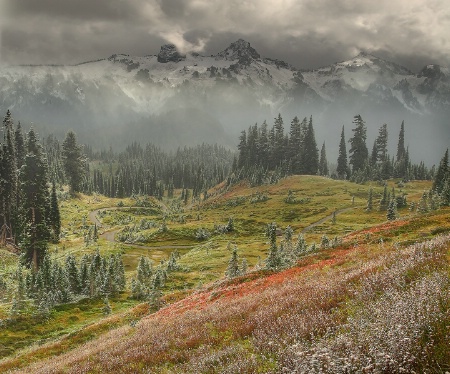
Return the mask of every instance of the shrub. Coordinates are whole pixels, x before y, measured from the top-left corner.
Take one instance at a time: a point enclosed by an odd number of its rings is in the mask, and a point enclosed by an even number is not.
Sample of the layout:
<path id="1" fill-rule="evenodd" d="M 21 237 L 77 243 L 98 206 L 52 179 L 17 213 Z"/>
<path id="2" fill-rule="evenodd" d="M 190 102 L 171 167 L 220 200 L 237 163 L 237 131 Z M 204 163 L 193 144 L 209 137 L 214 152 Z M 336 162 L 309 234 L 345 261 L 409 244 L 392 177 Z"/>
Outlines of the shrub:
<path id="1" fill-rule="evenodd" d="M 209 231 L 208 230 L 203 228 L 199 228 L 196 232 L 195 237 L 198 240 L 203 241 L 209 239 L 211 235 Z"/>

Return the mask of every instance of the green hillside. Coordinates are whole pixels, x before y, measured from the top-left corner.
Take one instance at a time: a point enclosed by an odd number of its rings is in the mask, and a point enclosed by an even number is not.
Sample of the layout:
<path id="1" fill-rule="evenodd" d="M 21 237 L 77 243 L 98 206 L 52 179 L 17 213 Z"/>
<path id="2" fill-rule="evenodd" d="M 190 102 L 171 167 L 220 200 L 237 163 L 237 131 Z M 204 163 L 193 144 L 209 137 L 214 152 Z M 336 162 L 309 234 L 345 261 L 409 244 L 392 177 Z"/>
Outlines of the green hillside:
<path id="1" fill-rule="evenodd" d="M 387 211 L 377 209 L 385 187 L 375 183 L 363 185 L 312 176 L 291 176 L 271 185 L 251 187 L 244 183 L 231 187 L 220 185 L 208 191 L 207 200 L 184 204 L 178 190 L 171 199 L 164 197 L 161 201 L 151 198 L 110 199 L 99 195 L 80 195 L 60 203 L 63 240 L 49 248 L 53 258 L 61 262 L 70 253 L 79 261 L 85 253 L 121 254 L 127 280 L 126 291 L 110 298 L 111 314 L 104 316 L 104 301 L 100 298 L 78 298 L 70 303 L 56 306 L 46 318 L 36 318 L 31 301 L 27 305 L 29 312 L 12 319 L 8 300 L 14 287 L 13 278 L 18 258 L 4 249 L 0 251 L 2 283 L 0 354 L 0 371 L 20 368 L 25 372 L 111 372 L 120 368 L 120 372 L 208 372 L 334 372 L 338 370 L 385 372 L 448 370 L 449 318 L 449 208 L 433 210 L 430 203 L 423 210 L 423 193 L 431 187 L 431 182 L 388 183 L 389 193 L 406 198 L 406 206 L 397 210 L 395 220 L 387 220 Z M 176 266 L 167 275 L 157 306 L 131 298 L 131 284 L 141 255 L 151 258 L 154 268 L 167 268 L 172 253 L 177 253 Z M 276 269 L 265 269 L 271 241 L 266 235 L 267 223 L 277 224 L 276 241 L 280 256 L 297 253 L 291 267 L 285 263 Z M 224 276 L 235 248 L 241 265 L 244 258 L 247 263 L 245 274 L 229 279 Z M 307 242 L 304 252 L 294 252 L 300 233 Z M 94 224 L 98 225 L 99 239 L 86 239 Z M 373 209 L 367 212 L 368 193 L 373 188 Z M 287 237 L 288 225 L 293 231 L 292 240 Z"/>

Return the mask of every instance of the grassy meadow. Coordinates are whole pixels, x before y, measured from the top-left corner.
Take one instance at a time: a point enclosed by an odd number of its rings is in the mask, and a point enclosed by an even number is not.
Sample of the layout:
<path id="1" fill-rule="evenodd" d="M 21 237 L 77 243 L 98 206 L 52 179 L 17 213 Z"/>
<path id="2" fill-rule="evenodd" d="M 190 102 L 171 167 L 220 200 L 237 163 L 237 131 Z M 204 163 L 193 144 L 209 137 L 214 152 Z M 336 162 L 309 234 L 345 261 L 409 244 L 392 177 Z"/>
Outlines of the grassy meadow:
<path id="1" fill-rule="evenodd" d="M 177 269 L 170 273 L 163 289 L 162 308 L 156 312 L 145 303 L 131 299 L 129 290 L 111 299 L 112 314 L 104 317 L 101 299 L 81 299 L 56 307 L 45 321 L 34 317 L 31 312 L 13 320 L 9 319 L 10 299 L 18 257 L 0 248 L 0 275 L 6 280 L 0 294 L 0 371 L 15 370 L 26 373 L 67 372 L 120 372 L 194 373 L 359 372 L 436 372 L 450 370 L 450 312 L 449 262 L 450 258 L 450 209 L 446 208 L 421 213 L 409 208 L 412 202 L 417 206 L 424 192 L 431 188 L 431 182 L 413 181 L 404 184 L 388 180 L 388 191 L 406 197 L 407 207 L 398 210 L 396 221 L 387 221 L 386 211 L 378 211 L 378 204 L 384 187 L 374 182 L 362 185 L 315 176 L 293 176 L 281 180 L 277 184 L 251 187 L 244 183 L 230 187 L 219 185 L 209 191 L 206 199 L 184 205 L 179 198 L 181 191 L 175 191 L 175 198 L 158 200 L 151 198 L 112 199 L 97 195 L 82 195 L 60 201 L 62 236 L 60 243 L 50 245 L 49 250 L 54 258 L 62 259 L 69 253 L 79 258 L 87 252 L 122 253 L 128 285 L 134 276 L 140 256 L 149 256 L 154 266 L 163 265 L 174 251 L 178 251 Z M 291 226 L 295 238 L 302 233 L 309 245 L 316 242 L 318 250 L 301 258 L 294 267 L 276 272 L 264 270 L 264 261 L 268 253 L 269 241 L 265 234 L 267 223 L 275 222 L 280 229 L 277 242 L 282 244 L 285 227 Z M 234 246 L 240 259 L 247 259 L 248 274 L 229 280 L 224 275 Z M 92 227 L 94 219 L 100 222 L 98 240 L 85 241 L 86 234 Z M 323 237 L 339 239 L 339 246 L 319 250 Z M 373 211 L 366 211 L 369 188 L 373 189 Z M 230 233 L 222 230 L 231 217 L 234 228 Z"/>

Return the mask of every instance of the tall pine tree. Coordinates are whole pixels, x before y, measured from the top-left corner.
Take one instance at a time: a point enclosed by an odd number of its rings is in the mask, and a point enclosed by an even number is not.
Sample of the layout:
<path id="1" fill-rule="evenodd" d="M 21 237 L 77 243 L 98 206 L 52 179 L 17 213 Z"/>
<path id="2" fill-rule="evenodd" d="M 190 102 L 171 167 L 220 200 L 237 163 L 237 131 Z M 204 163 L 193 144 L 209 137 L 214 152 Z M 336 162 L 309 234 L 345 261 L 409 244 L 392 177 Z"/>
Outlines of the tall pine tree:
<path id="1" fill-rule="evenodd" d="M 313 127 L 313 121 L 311 115 L 309 122 L 306 134 L 304 140 L 302 156 L 302 170 L 304 174 L 312 175 L 316 175 L 318 171 L 319 167 L 319 152 L 318 150 Z"/>
<path id="2" fill-rule="evenodd" d="M 52 187 L 50 199 L 49 222 L 51 230 L 51 236 L 53 241 L 57 243 L 59 240 L 61 225 L 60 215 L 56 190 L 55 182 L 53 182 Z"/>
<path id="3" fill-rule="evenodd" d="M 375 142 L 376 146 L 376 150 L 377 160 L 378 161 L 382 163 L 386 161 L 387 155 L 387 147 L 388 137 L 387 124 L 383 124 L 380 128 L 378 137 L 377 137 Z"/>
<path id="4" fill-rule="evenodd" d="M 397 150 L 397 156 L 396 161 L 398 162 L 402 160 L 405 156 L 406 152 L 405 145 L 405 138 L 404 121 L 402 121 L 401 127 L 399 135 Z"/>
<path id="5" fill-rule="evenodd" d="M 405 134 L 404 121 L 402 121 L 401 127 L 399 135 L 397 150 L 397 154 L 394 173 L 395 177 L 400 177 L 404 179 L 408 179 L 409 158 L 409 154 L 407 149 L 405 149 Z"/>
<path id="6" fill-rule="evenodd" d="M 69 184 L 70 192 L 73 193 L 80 192 L 85 173 L 84 168 L 84 159 L 81 147 L 77 142 L 75 132 L 69 131 L 66 136 L 62 144 L 62 153 L 63 163 L 65 175 L 67 179 Z"/>
<path id="7" fill-rule="evenodd" d="M 239 153 L 238 162 L 237 164 L 238 168 L 243 168 L 247 166 L 248 155 L 247 140 L 247 134 L 245 130 L 243 130 L 240 135 L 239 140 L 240 141 L 238 147 Z"/>
<path id="8" fill-rule="evenodd" d="M 273 150 L 272 157 L 274 163 L 273 167 L 278 167 L 282 165 L 285 157 L 285 149 L 284 144 L 285 146 L 284 127 L 283 120 L 280 113 L 276 119 L 275 117 L 274 130 L 274 146 Z"/>
<path id="9" fill-rule="evenodd" d="M 368 151 L 367 147 L 366 142 L 367 135 L 366 134 L 367 130 L 364 122 L 360 115 L 356 115 L 354 118 L 353 123 L 355 126 L 352 130 L 354 134 L 352 138 L 348 139 L 351 145 L 349 152 L 350 156 L 349 155 L 350 160 L 349 162 L 352 166 L 352 171 L 355 172 L 359 171 L 363 169 L 368 159 Z"/>
<path id="10" fill-rule="evenodd" d="M 449 160 L 449 155 L 448 148 L 441 160 L 434 180 L 432 189 L 437 193 L 440 194 L 443 192 L 443 189 L 446 182 L 450 177 Z"/>
<path id="11" fill-rule="evenodd" d="M 289 149 L 288 156 L 291 161 L 292 171 L 293 174 L 300 174 L 301 170 L 301 157 L 300 157 L 302 150 L 302 136 L 301 125 L 300 121 L 297 116 L 292 120 L 289 135 Z"/>
<path id="12" fill-rule="evenodd" d="M 36 134 L 32 128 L 27 135 L 26 144 L 26 154 L 23 167 L 20 172 L 20 179 L 22 184 L 23 196 L 21 207 L 21 220 L 23 223 L 23 231 L 21 237 L 21 246 L 24 251 L 24 258 L 27 265 L 37 269 L 45 256 L 47 248 L 47 244 L 50 234 L 47 224 L 48 220 L 47 214 L 49 201 L 47 171 L 47 163 L 42 152 L 42 148 L 37 139 Z"/>
<path id="13" fill-rule="evenodd" d="M 325 141 L 322 146 L 320 154 L 319 169 L 319 174 L 323 176 L 327 176 L 328 174 L 328 164 L 326 154 Z"/>
<path id="14" fill-rule="evenodd" d="M 3 122 L 4 128 L 4 142 L 2 146 L 2 160 L 0 184 L 0 206 L 2 214 L 2 222 L 0 222 L 0 227 L 4 224 L 14 231 L 13 222 L 17 216 L 17 205 L 16 207 L 18 185 L 17 172 L 16 155 L 14 141 L 13 122 L 11 112 L 8 110 Z"/>
<path id="15" fill-rule="evenodd" d="M 342 129 L 339 147 L 339 152 L 337 162 L 337 175 L 339 179 L 348 179 L 349 175 L 349 170 L 347 156 L 346 146 L 345 135 L 344 127 L 343 125 Z"/>

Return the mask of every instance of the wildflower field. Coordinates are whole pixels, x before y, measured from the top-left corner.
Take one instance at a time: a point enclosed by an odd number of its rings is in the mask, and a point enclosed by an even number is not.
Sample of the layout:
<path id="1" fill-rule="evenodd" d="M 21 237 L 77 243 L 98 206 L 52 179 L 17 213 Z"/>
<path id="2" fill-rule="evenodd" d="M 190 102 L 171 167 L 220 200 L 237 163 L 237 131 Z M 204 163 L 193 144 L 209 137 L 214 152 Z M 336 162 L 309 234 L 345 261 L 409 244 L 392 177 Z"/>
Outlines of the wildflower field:
<path id="1" fill-rule="evenodd" d="M 130 291 L 125 291 L 112 301 L 112 315 L 101 315 L 101 300 L 80 300 L 55 310 L 46 321 L 31 322 L 25 315 L 22 322 L 29 328 L 16 332 L 17 325 L 3 324 L 0 345 L 7 353 L 0 362 L 0 372 L 47 373 L 359 373 L 443 373 L 450 370 L 450 210 L 446 207 L 421 213 L 409 208 L 399 209 L 397 219 L 388 221 L 383 210 L 366 211 L 367 192 L 371 186 L 378 198 L 384 187 L 362 185 L 316 177 L 294 177 L 282 180 L 274 185 L 251 188 L 244 184 L 228 189 L 221 185 L 210 191 L 208 200 L 182 207 L 173 200 L 154 201 L 153 211 L 111 210 L 103 217 L 107 223 L 99 232 L 116 231 L 116 243 L 101 235 L 95 244 L 83 241 L 83 219 L 91 210 L 117 206 L 118 202 L 102 198 L 94 204 L 85 196 L 63 202 L 63 208 L 71 218 L 63 222 L 68 236 L 53 249 L 56 257 L 68 251 L 78 257 L 99 247 L 102 253 L 122 253 L 128 281 L 135 276 L 138 256 L 148 256 L 155 264 L 169 260 L 171 242 L 179 244 L 177 266 L 169 275 L 163 289 L 158 311 L 148 303 L 129 299 Z M 280 229 L 276 239 L 277 245 L 288 253 L 290 245 L 285 233 L 290 225 L 295 238 L 301 233 L 306 241 L 305 249 L 289 264 L 270 270 L 265 266 L 270 244 L 265 232 L 266 225 L 274 221 Z M 248 262 L 248 270 L 232 278 L 224 276 L 233 249 Z M 409 182 L 401 188 L 409 203 L 418 203 L 430 182 Z M 118 232 L 139 232 L 139 239 L 128 244 L 117 241 Z M 5 259 L 3 273 L 9 275 L 15 259 L 5 252 L 0 252 Z M 0 319 L 7 320 L 8 303 L 0 306 Z M 26 343 L 12 350 L 14 334 Z M 230 217 L 234 221 L 232 230 L 224 230 Z M 75 315 L 79 318 L 71 324 L 67 319 Z M 395 182 L 390 180 L 389 187 L 397 188 Z M 133 201 L 125 201 L 126 206 L 136 205 Z M 45 330 L 46 338 L 39 337 Z"/>

